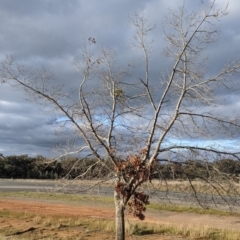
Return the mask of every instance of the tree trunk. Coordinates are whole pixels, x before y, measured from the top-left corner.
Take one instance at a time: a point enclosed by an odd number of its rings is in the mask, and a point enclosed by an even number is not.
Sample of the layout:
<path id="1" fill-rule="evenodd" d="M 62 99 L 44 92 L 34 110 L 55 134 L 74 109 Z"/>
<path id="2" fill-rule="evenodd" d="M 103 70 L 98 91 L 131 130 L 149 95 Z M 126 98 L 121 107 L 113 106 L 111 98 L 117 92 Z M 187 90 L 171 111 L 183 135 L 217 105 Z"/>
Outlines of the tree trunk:
<path id="1" fill-rule="evenodd" d="M 115 218 L 116 234 L 116 240 L 125 240 L 125 226 L 124 213 L 124 209 L 123 200 L 121 198 L 120 194 L 115 191 L 114 192 L 114 196 L 115 208 L 116 214 Z"/>

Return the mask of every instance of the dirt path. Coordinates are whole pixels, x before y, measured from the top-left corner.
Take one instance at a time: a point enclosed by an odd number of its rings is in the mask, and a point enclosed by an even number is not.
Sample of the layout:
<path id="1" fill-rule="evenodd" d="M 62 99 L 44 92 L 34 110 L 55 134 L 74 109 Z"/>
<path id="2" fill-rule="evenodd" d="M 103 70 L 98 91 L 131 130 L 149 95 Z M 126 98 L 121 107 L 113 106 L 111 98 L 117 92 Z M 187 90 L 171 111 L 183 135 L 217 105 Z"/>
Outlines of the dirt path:
<path id="1" fill-rule="evenodd" d="M 96 206 L 90 203 L 81 203 L 77 206 L 72 204 L 51 202 L 39 202 L 41 201 L 34 202 L 27 200 L 4 199 L 0 199 L 0 210 L 11 211 L 18 213 L 31 213 L 35 215 L 50 216 L 58 216 L 62 218 L 67 217 L 86 217 L 112 219 L 114 220 L 114 209 L 112 205 L 106 205 Z M 146 214 L 146 221 L 154 223 L 174 225 L 186 227 L 203 227 L 223 229 L 238 230 L 240 229 L 240 217 L 224 217 L 209 215 L 203 215 L 188 213 L 177 213 L 164 211 L 148 210 Z M 0 218 L 0 230 L 6 227 L 17 225 L 19 229 L 26 229 L 32 226 L 26 222 L 21 222 L 16 219 L 8 219 Z M 149 236 L 141 239 L 147 239 L 151 240 L 158 239 L 170 240 L 175 239 L 185 239 L 180 237 L 164 236 Z M 99 236 L 98 239 L 113 239 L 113 235 L 108 238 L 107 236 Z M 68 239 L 94 239 L 85 237 L 83 238 L 65 238 Z M 140 237 L 134 237 L 134 239 L 140 239 Z M 132 219 L 128 215 L 128 219 Z M 52 238 L 55 239 L 62 239 L 60 238 Z M 74 233 L 73 229 L 71 233 Z"/>

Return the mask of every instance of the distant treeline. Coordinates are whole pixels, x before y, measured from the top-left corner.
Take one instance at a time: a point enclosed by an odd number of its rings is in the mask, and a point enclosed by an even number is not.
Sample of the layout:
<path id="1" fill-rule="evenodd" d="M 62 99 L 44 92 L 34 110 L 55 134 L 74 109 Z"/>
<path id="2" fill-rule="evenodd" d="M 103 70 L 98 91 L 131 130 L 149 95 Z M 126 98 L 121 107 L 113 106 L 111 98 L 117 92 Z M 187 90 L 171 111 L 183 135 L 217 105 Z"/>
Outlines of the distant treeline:
<path id="1" fill-rule="evenodd" d="M 18 156 L 14 155 L 10 156 L 4 156 L 0 153 L 0 178 L 8 178 L 31 179 L 58 179 L 66 177 L 70 179 L 73 179 L 81 175 L 84 179 L 99 178 L 107 175 L 107 170 L 95 159 L 87 159 L 83 160 L 78 158 L 66 158 L 59 161 L 45 158 L 40 155 L 35 157 L 30 157 L 27 155 L 22 155 Z M 111 166 L 109 162 L 107 166 Z"/>
<path id="2" fill-rule="evenodd" d="M 106 160 L 102 163 L 93 158 L 89 159 L 71 158 L 65 158 L 60 161 L 52 160 L 45 158 L 41 156 L 31 157 L 27 155 L 14 156 L 4 156 L 0 153 L 0 178 L 38 179 L 55 179 L 66 178 L 73 179 L 79 176 L 85 179 L 104 178 L 109 175 L 109 170 L 103 165 L 107 165 L 110 168 L 114 168 L 110 161 Z M 174 162 L 169 163 L 164 161 L 155 161 L 153 178 L 170 179 L 193 179 L 198 178 L 198 179 L 221 178 L 235 176 L 240 176 L 240 162 L 229 159 L 223 159 L 221 160 L 208 163 L 202 161 L 192 160 L 188 160 L 182 163 Z"/>

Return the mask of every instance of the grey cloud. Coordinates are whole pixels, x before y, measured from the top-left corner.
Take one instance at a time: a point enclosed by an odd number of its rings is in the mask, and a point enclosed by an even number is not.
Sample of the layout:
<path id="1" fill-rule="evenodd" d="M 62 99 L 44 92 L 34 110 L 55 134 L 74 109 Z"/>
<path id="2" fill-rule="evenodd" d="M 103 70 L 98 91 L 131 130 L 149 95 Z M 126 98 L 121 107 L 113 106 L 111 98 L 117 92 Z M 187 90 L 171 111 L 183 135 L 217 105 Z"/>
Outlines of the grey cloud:
<path id="1" fill-rule="evenodd" d="M 99 39 L 100 43 L 107 43 L 108 46 L 118 46 L 119 42 L 123 41 L 128 20 L 128 14 L 132 14 L 133 10 L 138 10 L 143 5 L 143 1 L 139 1 L 138 4 L 130 4 L 126 1 L 92 1 L 88 2 L 84 1 L 40 1 L 34 2 L 29 0 L 27 1 L 4 1 L 0 3 L 1 19 L 5 24 L 1 27 L 2 41 L 0 42 L 2 47 L 6 53 L 12 53 L 22 58 L 33 56 L 41 56 L 47 58 L 55 58 L 64 57 L 64 55 L 73 54 L 80 45 L 83 39 L 87 39 L 90 35 Z M 8 39 L 6 42 L 6 36 Z"/>
<path id="2" fill-rule="evenodd" d="M 49 125 L 48 121 L 51 117 L 45 115 L 40 112 L 30 104 L 22 102 L 21 103 L 4 101 L 0 101 L 0 151 L 4 154 L 13 154 L 19 152 L 22 154 L 27 153 L 33 155 L 32 151 L 23 152 L 28 149 L 34 150 L 34 153 L 36 153 L 37 149 L 43 149 L 45 154 L 49 154 L 49 149 L 53 148 L 57 143 L 61 143 L 65 142 L 64 137 L 60 135 L 56 137 L 55 130 L 55 126 Z M 40 150 L 39 154 L 42 152 Z"/>
<path id="3" fill-rule="evenodd" d="M 12 54 L 17 57 L 18 61 L 32 67 L 38 67 L 45 66 L 56 74 L 58 81 L 69 87 L 74 87 L 80 76 L 73 71 L 74 60 L 80 53 L 83 41 L 90 37 L 95 37 L 99 46 L 114 48 L 118 54 L 117 59 L 121 66 L 131 60 L 136 65 L 140 64 L 141 56 L 129 43 L 133 33 L 133 29 L 129 28 L 129 17 L 135 13 L 145 12 L 151 22 L 157 24 L 154 34 L 156 42 L 151 60 L 151 76 L 155 84 L 158 80 L 160 71 L 166 72 L 171 66 L 171 62 L 161 55 L 162 49 L 165 46 L 161 22 L 167 12 L 168 7 L 176 7 L 176 1 L 144 0 L 135 1 L 123 0 L 93 0 L 89 1 L 83 0 L 43 0 L 39 1 L 27 0 L 0 0 L 0 7 L 0 53 L 0 60 L 7 54 Z M 12 153 L 49 154 L 48 150 L 58 142 L 63 142 L 63 136 L 55 136 L 54 127 L 47 122 L 52 116 L 44 115 L 38 111 L 38 106 L 24 101 L 24 94 L 18 91 L 14 91 L 9 86 L 0 84 L 0 151 L 7 155 Z M 220 41 L 210 46 L 206 51 L 210 61 L 209 70 L 213 73 L 221 67 L 223 63 L 239 55 L 240 51 L 239 44 L 240 35 L 239 20 L 239 10 L 240 4 L 238 0 L 230 0 L 229 6 L 230 12 L 228 16 L 221 21 L 222 35 Z M 223 110 L 229 113 L 239 108 L 240 96 L 229 94 L 225 95 L 227 107 Z M 186 0 L 187 9 L 197 9 L 199 1 Z M 137 79 L 145 73 L 137 67 L 132 69 L 133 77 Z M 220 0 L 216 2 L 222 6 L 226 1 Z M 5 101 L 5 105 L 1 103 Z"/>

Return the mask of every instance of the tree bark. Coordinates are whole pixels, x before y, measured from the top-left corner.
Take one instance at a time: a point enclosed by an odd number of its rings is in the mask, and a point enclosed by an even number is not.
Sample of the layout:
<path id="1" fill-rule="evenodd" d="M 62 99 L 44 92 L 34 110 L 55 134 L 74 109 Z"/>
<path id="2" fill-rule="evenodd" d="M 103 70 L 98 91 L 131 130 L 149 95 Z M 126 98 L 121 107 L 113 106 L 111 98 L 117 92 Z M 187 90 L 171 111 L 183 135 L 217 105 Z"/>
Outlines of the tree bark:
<path id="1" fill-rule="evenodd" d="M 115 189 L 114 194 L 115 209 L 116 213 L 115 219 L 116 233 L 116 240 L 125 240 L 125 227 L 124 210 L 124 206 L 123 201 L 119 193 L 115 192 L 117 191 Z"/>

